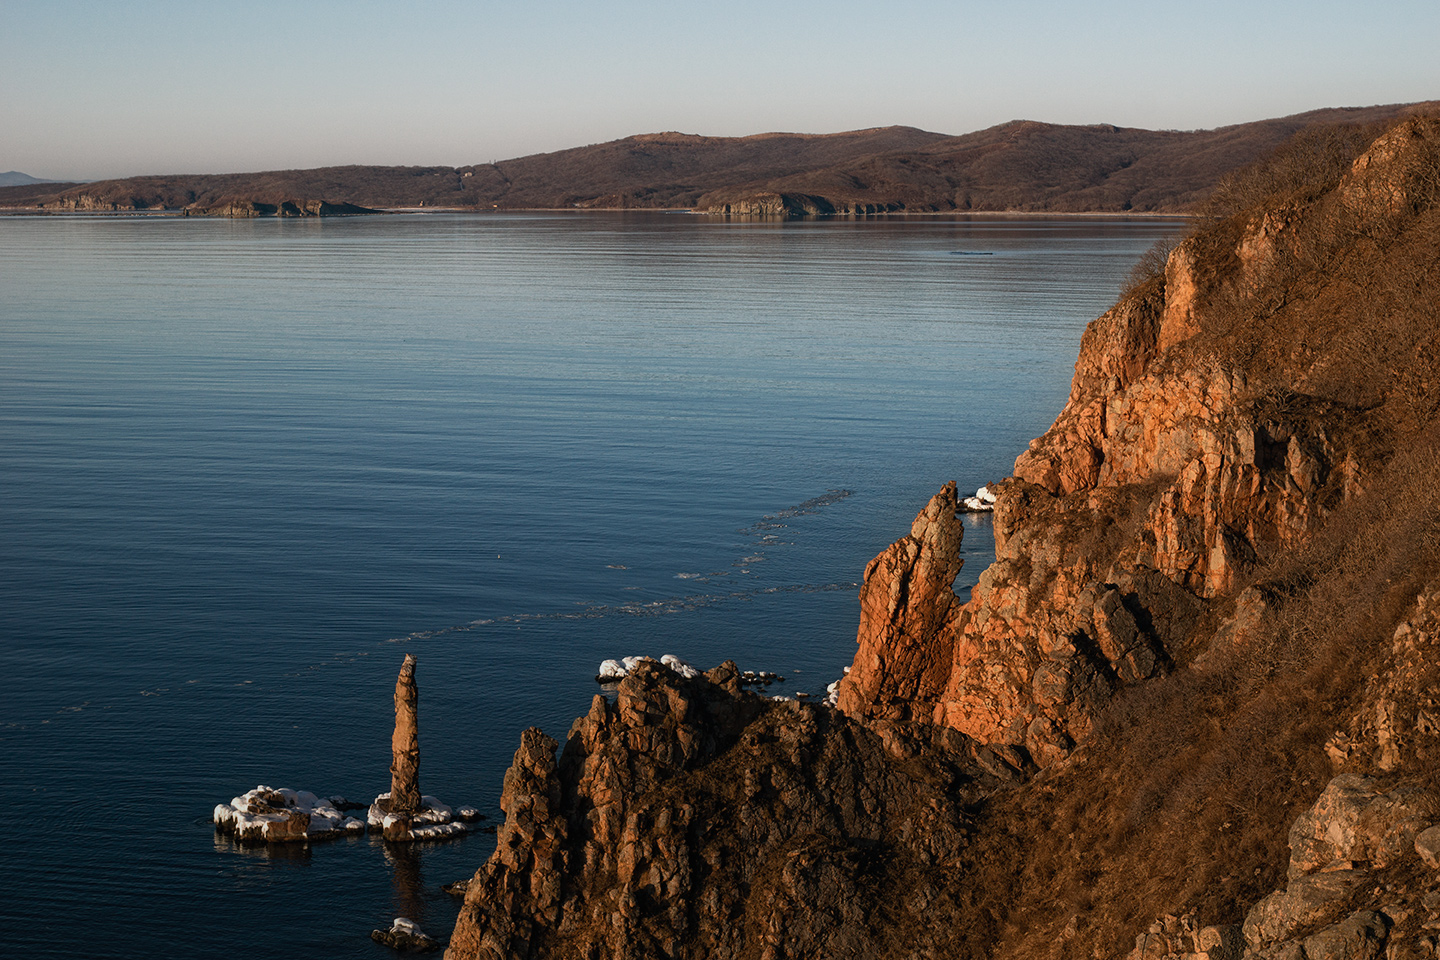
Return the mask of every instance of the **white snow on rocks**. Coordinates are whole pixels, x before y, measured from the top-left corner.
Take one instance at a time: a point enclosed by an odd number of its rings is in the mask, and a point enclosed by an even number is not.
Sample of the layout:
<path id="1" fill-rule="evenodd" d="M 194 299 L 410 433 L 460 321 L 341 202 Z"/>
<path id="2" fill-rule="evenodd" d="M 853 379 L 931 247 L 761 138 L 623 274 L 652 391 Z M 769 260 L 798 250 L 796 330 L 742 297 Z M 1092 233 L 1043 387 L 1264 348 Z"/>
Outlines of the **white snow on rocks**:
<path id="1" fill-rule="evenodd" d="M 310 792 L 260 786 L 215 807 L 213 818 L 217 829 L 241 841 L 262 842 L 306 842 L 348 835 L 364 835 L 367 822 L 345 814 L 336 808 L 347 804 L 341 797 L 323 799 Z M 432 796 L 423 796 L 421 810 L 411 819 L 408 831 L 397 840 L 434 840 L 465 834 L 469 829 L 464 822 L 485 819 L 474 807 L 463 807 L 455 811 Z M 390 822 L 398 824 L 398 818 L 390 817 L 372 804 L 367 815 L 369 827 L 378 833 Z M 376 799 L 389 799 L 387 793 Z"/>
<path id="2" fill-rule="evenodd" d="M 214 821 L 217 828 L 243 841 L 284 842 L 303 842 L 365 832 L 365 824 L 356 818 L 346 816 L 337 810 L 332 800 L 319 798 L 313 792 L 260 786 L 214 808 Z"/>
<path id="3" fill-rule="evenodd" d="M 667 654 L 660 657 L 660 662 L 676 673 L 686 679 L 694 679 L 700 675 L 700 671 L 674 655 Z"/>
<path id="4" fill-rule="evenodd" d="M 995 495 L 989 490 L 988 486 L 980 486 L 974 496 L 964 498 L 961 505 L 966 512 L 993 512 L 996 499 Z"/>
<path id="5" fill-rule="evenodd" d="M 403 953 L 418 952 L 436 952 L 443 945 L 425 933 L 415 921 L 405 918 L 395 918 L 389 930 L 373 930 L 370 939 Z"/>
<path id="6" fill-rule="evenodd" d="M 612 659 L 603 661 L 600 665 L 596 678 L 597 682 L 604 683 L 618 682 L 626 677 L 642 662 L 658 662 L 653 658 L 646 656 L 631 656 L 616 660 Z M 665 654 L 657 661 L 686 679 L 692 679 L 700 675 L 700 671 L 685 661 L 671 654 Z"/>
<path id="7" fill-rule="evenodd" d="M 685 661 L 671 654 L 665 654 L 657 661 L 653 658 L 646 656 L 632 656 L 617 660 L 613 659 L 602 661 L 597 672 L 596 680 L 602 684 L 615 683 L 625 678 L 642 662 L 660 663 L 686 679 L 692 679 L 700 676 L 702 672 Z M 739 678 L 742 685 L 759 686 L 768 686 L 775 681 L 784 682 L 785 678 L 773 672 L 745 670 L 741 672 Z"/>
<path id="8" fill-rule="evenodd" d="M 667 654 L 657 661 L 653 658 L 642 656 L 627 657 L 617 660 L 606 660 L 601 663 L 596 679 L 602 683 L 617 683 L 626 676 L 641 662 L 659 662 L 684 677 L 691 678 L 700 675 L 700 671 L 677 657 Z M 784 677 L 772 672 L 747 670 L 740 673 L 740 682 L 745 686 L 767 687 L 775 681 L 784 682 Z M 840 679 L 827 685 L 824 697 L 814 701 L 831 707 L 837 706 Z M 792 696 L 772 695 L 770 699 L 778 701 L 798 701 L 811 700 L 812 694 L 805 692 L 798 692 Z M 992 509 L 994 500 L 992 495 L 986 509 Z M 844 666 L 844 673 L 848 675 L 851 671 L 851 666 Z M 463 815 L 456 814 L 459 819 L 466 819 Z"/>
<path id="9" fill-rule="evenodd" d="M 452 808 L 432 796 L 422 795 L 420 809 L 411 817 L 387 813 L 383 801 L 388 801 L 391 793 L 387 792 L 379 795 L 368 810 L 367 819 L 371 829 L 381 832 L 388 840 L 428 840 L 441 839 L 466 833 L 469 828 L 465 823 L 458 821 Z M 403 827 L 408 818 L 408 829 L 396 829 Z"/>

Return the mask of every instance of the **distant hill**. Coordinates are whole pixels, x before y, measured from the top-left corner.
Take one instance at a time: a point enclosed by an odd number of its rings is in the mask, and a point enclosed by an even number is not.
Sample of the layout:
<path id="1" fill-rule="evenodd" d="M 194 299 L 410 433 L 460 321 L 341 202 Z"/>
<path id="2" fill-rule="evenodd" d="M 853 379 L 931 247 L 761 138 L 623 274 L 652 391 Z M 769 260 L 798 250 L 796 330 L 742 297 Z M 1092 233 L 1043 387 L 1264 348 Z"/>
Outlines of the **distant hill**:
<path id="1" fill-rule="evenodd" d="M 73 184 L 80 181 L 60 181 L 37 178 L 18 171 L 9 171 L 0 174 L 0 187 L 25 186 L 40 184 Z"/>
<path id="2" fill-rule="evenodd" d="M 243 174 L 151 176 L 98 182 L 59 190 L 41 200 L 47 210 L 164 210 L 249 216 L 289 210 L 359 211 L 355 208 L 449 207 L 475 209 L 600 208 L 692 208 L 718 213 L 791 215 L 899 211 L 1147 212 L 1178 213 L 1188 210 L 1226 174 L 1264 156 L 1299 131 L 1318 126 L 1375 124 L 1409 114 L 1440 110 L 1440 102 L 1356 108 L 1336 108 L 1202 131 L 1158 131 L 1100 125 L 1068 126 L 1019 120 L 958 137 L 898 126 L 822 135 L 774 133 L 728 139 L 670 132 L 642 135 L 605 143 L 461 168 L 350 166 Z M 0 189 L 0 206 L 17 204 Z"/>
<path id="3" fill-rule="evenodd" d="M 149 209 L 189 209 L 199 212 L 228 208 L 238 200 L 269 204 L 320 198 L 380 208 L 435 206 L 492 209 L 599 207 L 685 208 L 703 193 L 721 186 L 824 168 L 878 154 L 915 150 L 947 138 L 904 126 L 827 135 L 768 134 L 739 138 L 718 138 L 676 133 L 647 134 L 585 147 L 462 168 L 351 166 L 248 174 L 151 176 L 99 182 L 59 193 L 47 207 L 84 210 Z"/>

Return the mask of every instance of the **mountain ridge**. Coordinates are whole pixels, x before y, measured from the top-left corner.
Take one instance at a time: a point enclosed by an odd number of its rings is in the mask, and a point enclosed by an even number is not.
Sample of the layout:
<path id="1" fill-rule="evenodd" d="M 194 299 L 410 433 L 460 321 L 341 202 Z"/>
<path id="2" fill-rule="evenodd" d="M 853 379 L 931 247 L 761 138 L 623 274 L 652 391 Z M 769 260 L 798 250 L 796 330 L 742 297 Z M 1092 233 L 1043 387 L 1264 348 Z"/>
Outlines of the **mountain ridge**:
<path id="1" fill-rule="evenodd" d="M 1430 102 L 1356 108 L 1331 108 L 1202 131 L 1144 130 L 1104 124 L 1060 125 L 1020 119 L 956 137 L 899 125 L 819 135 L 773 132 L 726 138 L 670 131 L 642 134 L 603 143 L 463 167 L 354 165 L 252 173 L 155 175 L 96 182 L 54 191 L 53 195 L 0 195 L 0 204 L 54 211 L 167 211 L 193 214 L 254 215 L 256 210 L 304 209 L 319 202 L 372 209 L 451 208 L 470 210 L 545 209 L 688 209 L 717 214 L 804 216 L 915 212 L 1186 213 L 1227 174 L 1256 160 L 1308 127 L 1374 124 L 1434 108 Z"/>

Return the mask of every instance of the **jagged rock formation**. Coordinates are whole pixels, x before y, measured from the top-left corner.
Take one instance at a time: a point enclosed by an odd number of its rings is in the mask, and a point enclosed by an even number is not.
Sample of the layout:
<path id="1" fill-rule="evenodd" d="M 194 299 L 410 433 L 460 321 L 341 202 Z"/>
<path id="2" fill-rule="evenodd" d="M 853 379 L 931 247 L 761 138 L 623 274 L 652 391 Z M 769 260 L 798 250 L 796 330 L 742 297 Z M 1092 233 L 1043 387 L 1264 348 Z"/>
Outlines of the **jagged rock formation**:
<path id="1" fill-rule="evenodd" d="M 1150 295 L 1126 298 L 1086 330 L 1068 403 L 1053 427 L 1016 461 L 1014 477 L 1003 485 L 995 515 L 997 557 L 964 606 L 943 594 L 927 615 L 948 620 L 918 651 L 905 631 L 881 638 L 861 630 L 861 654 L 841 689 L 841 705 L 856 715 L 889 715 L 896 690 L 910 709 L 987 742 L 1023 745 L 1044 765 L 1058 760 L 1087 735 L 1096 716 L 1116 691 L 1197 655 L 1215 599 L 1229 596 L 1265 560 L 1305 544 L 1333 511 L 1355 495 L 1386 451 L 1375 446 L 1362 409 L 1294 388 L 1277 398 L 1275 374 L 1304 388 L 1304 357 L 1263 380 L 1201 334 L 1241 298 L 1263 288 L 1282 247 L 1315 242 L 1300 228 L 1302 209 L 1259 215 L 1239 225 L 1225 252 L 1232 278 L 1221 291 L 1200 281 L 1216 255 L 1203 249 L 1217 238 L 1191 238 L 1172 252 Z M 1425 178 L 1440 150 L 1432 122 L 1411 121 L 1379 141 L 1317 206 L 1317 212 L 1354 211 L 1346 230 L 1361 235 L 1427 196 Z M 866 593 L 904 589 L 897 583 L 870 585 L 871 576 L 895 578 L 888 565 L 867 570 Z M 920 664 L 898 677 L 894 665 Z M 947 667 L 932 662 L 936 654 L 950 656 Z"/>
<path id="2" fill-rule="evenodd" d="M 865 728 L 822 706 L 769 700 L 742 691 L 734 664 L 726 664 L 691 680 L 655 664 L 642 664 L 621 682 L 614 704 L 597 695 L 588 716 L 577 720 L 557 761 L 555 741 L 535 729 L 527 730 L 505 781 L 497 851 L 468 885 L 464 908 L 447 957 L 640 957 L 679 956 L 701 944 L 707 957 L 880 956 L 937 950 L 947 937 L 943 930 L 924 932 L 937 918 L 960 915 L 944 878 L 959 862 L 970 825 L 967 807 L 1024 771 L 1013 751 L 986 749 L 951 731 L 895 725 Z"/>
<path id="3" fill-rule="evenodd" d="M 1368 144 L 1305 142 L 1217 192 L 1211 216 L 1086 330 L 1068 402 L 1051 429 L 1019 457 L 994 510 L 997 556 L 965 603 L 954 592 L 960 533 L 952 484 L 866 569 L 856 661 L 839 690 L 839 710 L 738 699 L 724 671 L 694 685 L 654 668 L 625 679 L 614 707 L 599 699 L 555 760 L 553 742 L 530 730 L 507 777 L 500 848 L 470 883 L 452 957 L 928 957 L 1324 960 L 1440 957 L 1440 483 L 1440 119 L 1410 118 Z"/>
<path id="4" fill-rule="evenodd" d="M 838 687 L 838 706 L 847 713 L 877 715 L 896 720 L 911 719 L 917 706 L 933 700 L 947 678 L 950 648 L 942 632 L 953 606 L 960 605 L 952 586 L 962 564 L 958 554 L 964 529 L 958 517 L 956 486 L 952 480 L 935 496 L 913 521 L 911 534 L 894 544 L 868 564 L 860 594 L 861 615 L 857 641 L 860 647 L 849 675 Z"/>

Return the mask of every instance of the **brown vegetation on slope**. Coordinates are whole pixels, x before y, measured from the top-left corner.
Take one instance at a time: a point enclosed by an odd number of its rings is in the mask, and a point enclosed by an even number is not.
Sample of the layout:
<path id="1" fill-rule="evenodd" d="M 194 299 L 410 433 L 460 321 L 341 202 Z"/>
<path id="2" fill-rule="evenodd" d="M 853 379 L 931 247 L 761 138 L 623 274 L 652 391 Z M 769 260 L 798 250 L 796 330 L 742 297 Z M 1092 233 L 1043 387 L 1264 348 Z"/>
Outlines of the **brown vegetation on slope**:
<path id="1" fill-rule="evenodd" d="M 770 134 L 738 138 L 713 138 L 671 133 L 644 135 L 592 146 L 460 168 L 351 166 L 245 174 L 140 177 L 95 183 L 59 193 L 49 204 L 58 209 L 105 210 L 154 209 L 214 209 L 239 199 L 271 204 L 317 197 L 377 208 L 413 207 L 504 208 L 642 207 L 659 208 L 688 207 L 702 191 L 713 185 L 829 165 L 877 152 L 914 149 L 944 137 L 903 126 L 828 135 Z"/>
<path id="2" fill-rule="evenodd" d="M 697 207 L 723 213 L 725 206 L 744 208 L 758 197 L 794 197 L 814 212 L 870 210 L 1074 212 L 1185 212 L 1207 195 L 1223 177 L 1265 155 L 1300 130 L 1384 122 L 1408 112 L 1425 110 L 1432 103 L 1351 109 L 1330 109 L 1204 131 L 1154 131 L 1101 125 L 1065 126 L 1018 120 L 970 134 L 945 139 L 913 151 L 891 153 L 790 176 L 725 186 L 698 199 Z"/>
<path id="3" fill-rule="evenodd" d="M 39 183 L 0 187 L 0 208 L 34 208 L 46 201 L 53 199 L 58 193 L 81 186 L 80 183 L 53 182 L 39 182 Z"/>
<path id="4" fill-rule="evenodd" d="M 237 202 L 304 207 L 307 201 L 345 202 L 371 208 L 452 207 L 471 209 L 606 208 L 694 208 L 720 213 L 757 213 L 781 216 L 915 211 L 1185 212 L 1227 174 L 1261 156 L 1299 130 L 1378 122 L 1424 109 L 1426 103 L 1318 111 L 1206 131 L 1153 131 L 1107 126 L 1063 126 L 1019 120 L 957 138 L 899 126 L 824 135 L 776 133 L 730 138 L 670 133 L 649 134 L 567 150 L 457 168 L 352 166 L 246 174 L 153 176 L 106 181 L 54 192 L 46 207 L 62 210 L 158 210 L 225 211 Z"/>
<path id="5" fill-rule="evenodd" d="M 1436 359 L 1440 344 L 1440 122 L 1405 121 L 1371 145 L 1366 136 L 1307 137 L 1229 185 L 1211 206 L 1218 218 L 1173 251 L 1163 272 L 1139 280 L 1121 304 L 1087 332 L 1070 402 L 1055 427 L 1022 458 L 1001 499 L 1002 555 L 944 645 L 956 672 L 937 700 L 994 697 L 998 678 L 1018 718 L 1045 717 L 1020 729 L 1037 757 L 1077 750 L 1036 785 L 992 800 L 978 824 L 971 881 L 1008 890 L 996 956 L 1121 955 L 1152 918 L 1195 911 L 1205 923 L 1238 923 L 1264 893 L 1284 884 L 1289 826 L 1338 768 L 1385 773 L 1390 786 L 1416 786 L 1440 797 L 1433 763 L 1440 731 L 1417 717 L 1431 707 L 1436 666 L 1408 673 L 1397 665 L 1391 636 L 1422 600 L 1440 590 L 1440 426 Z M 1124 583 L 1123 602 L 1172 666 L 1166 674 L 1137 684 L 1115 676 L 1105 697 L 1045 702 L 1008 679 L 1049 669 L 1029 644 L 1048 629 L 1068 635 L 1080 654 L 1069 675 L 1107 670 L 1103 640 L 1070 583 Z M 1137 575 L 1157 568 L 1203 603 L 1186 638 L 1157 627 L 1155 596 Z M 1390 897 L 1417 903 L 1440 882 L 1394 876 Z M 971 712 L 939 709 L 936 717 L 987 739 L 1015 727 L 974 727 Z M 1047 544 L 1017 577 L 1012 543 Z M 1384 680 L 1386 735 L 1375 728 Z M 1354 730 L 1343 751 L 1333 739 Z M 1015 615 L 1015 590 L 1028 595 Z"/>

